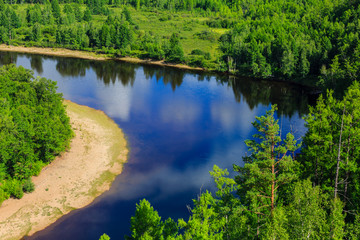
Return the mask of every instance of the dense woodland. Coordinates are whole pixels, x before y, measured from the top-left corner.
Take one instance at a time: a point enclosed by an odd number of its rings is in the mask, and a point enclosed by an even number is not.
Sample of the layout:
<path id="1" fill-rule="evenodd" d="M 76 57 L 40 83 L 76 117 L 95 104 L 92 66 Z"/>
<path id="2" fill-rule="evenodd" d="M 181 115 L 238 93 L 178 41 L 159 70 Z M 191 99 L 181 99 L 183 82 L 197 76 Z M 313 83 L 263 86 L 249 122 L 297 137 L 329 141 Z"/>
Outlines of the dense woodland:
<path id="1" fill-rule="evenodd" d="M 342 100 L 337 100 L 332 96 L 333 92 L 328 91 L 326 96 L 319 98 L 316 106 L 310 108 L 310 113 L 305 117 L 308 130 L 302 142 L 295 140 L 291 132 L 281 137 L 279 124 L 275 117 L 277 108 L 275 104 L 264 116 L 257 117 L 253 124 L 257 132 L 252 139 L 245 141 L 249 152 L 241 159 L 234 159 L 233 171 L 237 172 L 234 178 L 228 178 L 229 172 L 215 165 L 210 173 L 218 190 L 214 193 L 207 191 L 201 193 L 193 202 L 188 220 L 180 219 L 176 221 L 170 218 L 164 221 L 146 199 L 142 200 L 137 204 L 135 214 L 131 219 L 131 235 L 125 239 L 288 239 L 360 239 L 360 112 L 360 83 L 354 82 L 346 92 Z M 100 239 L 110 239 L 105 233 Z"/>
<path id="2" fill-rule="evenodd" d="M 21 198 L 24 192 L 30 192 L 34 190 L 34 186 L 30 179 L 31 176 L 39 174 L 42 168 L 54 159 L 54 157 L 66 149 L 73 134 L 62 100 L 61 94 L 56 93 L 56 83 L 50 80 L 43 78 L 34 78 L 31 72 L 21 67 L 18 68 L 13 65 L 7 65 L 0 68 L 0 165 L 0 204 L 6 199 L 10 197 Z"/>
<path id="3" fill-rule="evenodd" d="M 255 77 L 283 79 L 291 81 L 306 80 L 307 84 L 329 87 L 340 85 L 348 86 L 358 78 L 360 69 L 359 20 L 360 12 L 359 1 L 339 0 L 293 0 L 289 1 L 277 0 L 272 1 L 258 0 L 126 0 L 52 0 L 8 0 L 4 3 L 0 0 L 0 42 L 15 45 L 59 47 L 101 52 L 113 57 L 128 56 L 186 64 L 197 67 Z"/>

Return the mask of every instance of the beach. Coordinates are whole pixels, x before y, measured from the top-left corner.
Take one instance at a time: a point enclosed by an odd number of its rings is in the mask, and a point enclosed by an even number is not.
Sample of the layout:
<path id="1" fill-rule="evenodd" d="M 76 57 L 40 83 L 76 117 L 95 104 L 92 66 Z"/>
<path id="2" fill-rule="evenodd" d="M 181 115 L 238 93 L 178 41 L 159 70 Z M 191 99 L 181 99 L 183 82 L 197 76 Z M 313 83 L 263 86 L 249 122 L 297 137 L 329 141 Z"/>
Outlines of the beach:
<path id="1" fill-rule="evenodd" d="M 0 239 L 4 240 L 11 239 L 19 239 L 26 235 L 31 235 L 40 230 L 45 228 L 54 222 L 59 218 L 73 210 L 87 206 L 98 196 L 109 189 L 116 176 L 121 173 L 123 164 L 127 161 L 128 150 L 126 140 L 124 134 L 114 121 L 109 118 L 104 112 L 76 104 L 66 100 L 64 102 L 67 107 L 67 111 L 75 136 L 72 140 L 69 150 L 63 153 L 43 169 L 39 175 L 31 178 L 35 185 L 35 191 L 26 195 L 21 199 L 9 199 L 3 202 L 0 208 Z"/>

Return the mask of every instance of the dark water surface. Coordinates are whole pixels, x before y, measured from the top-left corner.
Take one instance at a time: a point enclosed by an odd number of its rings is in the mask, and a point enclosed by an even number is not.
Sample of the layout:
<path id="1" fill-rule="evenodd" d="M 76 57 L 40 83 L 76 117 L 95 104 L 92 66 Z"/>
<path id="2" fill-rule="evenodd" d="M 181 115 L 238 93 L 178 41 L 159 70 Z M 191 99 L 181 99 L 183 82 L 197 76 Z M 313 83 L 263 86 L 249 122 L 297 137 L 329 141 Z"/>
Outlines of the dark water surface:
<path id="1" fill-rule="evenodd" d="M 304 134 L 305 130 L 301 116 L 306 113 L 309 102 L 308 90 L 294 85 L 246 79 L 236 79 L 228 77 L 153 66 L 145 66 L 113 61 L 100 62 L 85 60 L 0 52 L 0 64 L 14 63 L 33 70 L 35 75 L 49 78 L 58 82 L 58 90 L 65 98 L 77 103 L 100 109 L 116 121 L 126 134 L 130 150 L 128 161 L 125 165 L 123 173 L 117 177 L 110 190 L 98 198 L 88 207 L 71 212 L 44 230 L 27 239 L 69 239 L 86 240 L 97 239 L 105 232 L 113 239 L 123 239 L 125 234 L 129 234 L 130 218 L 134 213 L 136 203 L 143 198 L 148 199 L 163 218 L 189 218 L 187 207 L 201 190 L 214 188 L 209 173 L 214 164 L 231 171 L 233 162 L 242 165 L 242 158 L 247 150 L 243 140 L 250 138 L 255 133 L 251 123 L 258 116 L 263 114 L 270 108 L 270 104 L 278 104 L 281 124 L 283 133 L 293 131 L 298 139 Z"/>

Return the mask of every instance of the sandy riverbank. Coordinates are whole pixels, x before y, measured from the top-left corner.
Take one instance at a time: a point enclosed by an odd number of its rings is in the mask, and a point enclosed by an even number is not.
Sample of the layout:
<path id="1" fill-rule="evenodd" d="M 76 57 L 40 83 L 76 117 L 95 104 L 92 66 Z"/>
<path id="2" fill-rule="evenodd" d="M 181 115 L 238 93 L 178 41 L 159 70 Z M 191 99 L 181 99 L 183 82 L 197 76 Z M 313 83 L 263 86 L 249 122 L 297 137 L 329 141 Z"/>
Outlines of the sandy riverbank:
<path id="1" fill-rule="evenodd" d="M 115 60 L 134 63 L 143 64 L 162 66 L 172 67 L 182 69 L 194 70 L 199 71 L 204 71 L 204 68 L 194 68 L 183 64 L 179 64 L 167 63 L 163 61 L 144 60 L 136 58 L 129 57 L 111 58 L 103 54 L 97 54 L 93 52 L 80 51 L 76 50 L 72 50 L 61 48 L 47 48 L 33 47 L 15 46 L 11 46 L 3 44 L 0 44 L 0 51 L 4 51 L 24 53 L 39 54 L 52 56 L 67 57 L 71 57 L 84 59 L 95 60 Z"/>
<path id="2" fill-rule="evenodd" d="M 71 102 L 65 101 L 72 126 L 76 135 L 72 141 L 70 150 L 58 157 L 49 165 L 42 170 L 39 176 L 33 178 L 36 188 L 34 192 L 29 194 L 25 194 L 21 200 L 13 199 L 5 200 L 0 208 L 0 239 L 18 239 L 27 234 L 30 235 L 46 227 L 57 220 L 58 218 L 74 209 L 83 207 L 92 202 L 95 198 L 108 189 L 115 178 L 122 170 L 122 165 L 127 159 L 128 150 L 126 145 L 126 141 L 122 132 L 114 122 L 102 112 L 85 106 L 81 106 Z"/>

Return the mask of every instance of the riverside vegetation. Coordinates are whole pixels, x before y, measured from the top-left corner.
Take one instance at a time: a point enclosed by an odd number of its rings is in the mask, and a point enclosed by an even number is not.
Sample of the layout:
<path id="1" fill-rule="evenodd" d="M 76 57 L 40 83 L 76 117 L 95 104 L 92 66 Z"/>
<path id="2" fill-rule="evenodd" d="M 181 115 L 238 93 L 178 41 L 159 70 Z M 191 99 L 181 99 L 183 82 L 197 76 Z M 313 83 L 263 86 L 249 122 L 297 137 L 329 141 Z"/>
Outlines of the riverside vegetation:
<path id="1" fill-rule="evenodd" d="M 207 191 L 201 193 L 189 209 L 190 215 L 188 220 L 180 219 L 177 222 L 170 218 L 163 220 L 145 198 L 137 204 L 135 214 L 131 219 L 131 235 L 125 239 L 319 239 L 360 239 L 360 233 L 360 167 L 360 83 L 354 82 L 346 92 L 342 100 L 335 100 L 332 91 L 328 91 L 326 97 L 319 97 L 316 107 L 310 107 L 310 113 L 305 117 L 307 130 L 302 142 L 297 141 L 291 133 L 282 137 L 278 122 L 275 118 L 276 104 L 263 116 L 257 117 L 253 124 L 257 131 L 253 139 L 245 141 L 249 154 L 243 157 L 243 164 L 232 166 L 237 175 L 233 178 L 228 177 L 229 172 L 215 165 L 210 173 L 218 190 L 214 193 Z M 104 240 L 111 238 L 105 234 L 99 239 Z"/>
<path id="2" fill-rule="evenodd" d="M 24 192 L 30 192 L 34 190 L 34 186 L 30 179 L 31 176 L 39 174 L 42 168 L 68 147 L 73 134 L 62 100 L 62 95 L 56 92 L 56 83 L 50 80 L 43 78 L 34 78 L 31 71 L 27 70 L 22 67 L 15 67 L 15 65 L 7 65 L 0 68 L 0 165 L 0 204 L 9 197 L 22 198 Z"/>
<path id="3" fill-rule="evenodd" d="M 0 42 L 15 45 L 47 47 L 62 47 L 103 53 L 113 57 L 129 56 L 144 59 L 161 60 L 230 73 L 257 77 L 282 79 L 326 87 L 335 87 L 339 84 L 344 89 L 358 78 L 360 69 L 359 24 L 360 9 L 358 1 L 338 0 L 333 1 L 323 0 L 293 0 L 289 1 L 277 0 L 272 1 L 258 0 L 95 0 L 25 0 L 4 1 L 0 0 Z"/>

